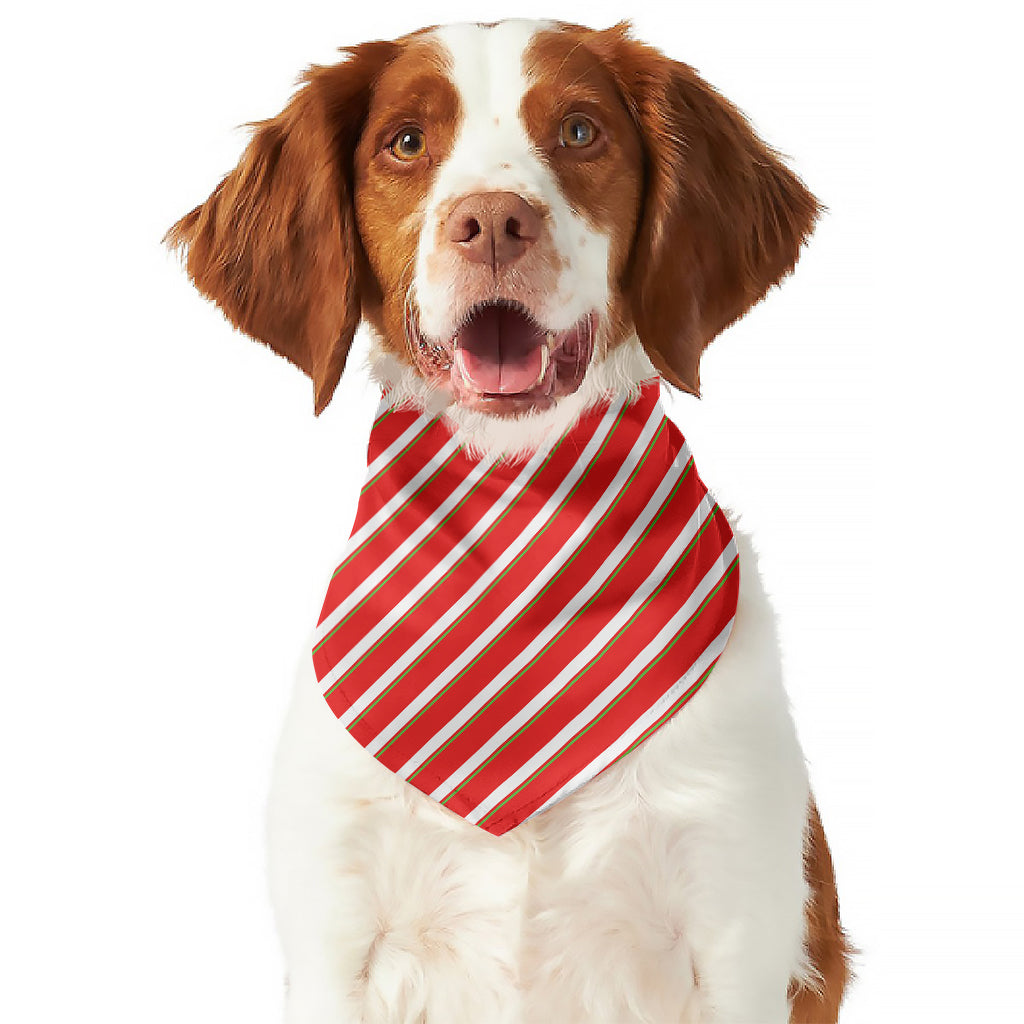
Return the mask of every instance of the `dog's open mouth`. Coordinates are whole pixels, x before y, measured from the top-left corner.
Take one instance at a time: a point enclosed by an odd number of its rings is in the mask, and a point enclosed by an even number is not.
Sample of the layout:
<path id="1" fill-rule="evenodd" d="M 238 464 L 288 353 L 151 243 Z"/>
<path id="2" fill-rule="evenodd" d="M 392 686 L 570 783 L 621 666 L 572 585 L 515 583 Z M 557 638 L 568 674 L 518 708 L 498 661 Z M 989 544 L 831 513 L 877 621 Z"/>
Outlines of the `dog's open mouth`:
<path id="1" fill-rule="evenodd" d="M 502 415 L 510 415 L 550 407 L 559 396 L 574 393 L 581 384 L 593 352 L 593 316 L 586 315 L 566 331 L 547 331 L 522 304 L 505 300 L 493 300 L 474 304 L 449 340 L 432 340 L 414 332 L 418 363 L 432 377 L 447 376 L 455 398 L 462 405 Z"/>

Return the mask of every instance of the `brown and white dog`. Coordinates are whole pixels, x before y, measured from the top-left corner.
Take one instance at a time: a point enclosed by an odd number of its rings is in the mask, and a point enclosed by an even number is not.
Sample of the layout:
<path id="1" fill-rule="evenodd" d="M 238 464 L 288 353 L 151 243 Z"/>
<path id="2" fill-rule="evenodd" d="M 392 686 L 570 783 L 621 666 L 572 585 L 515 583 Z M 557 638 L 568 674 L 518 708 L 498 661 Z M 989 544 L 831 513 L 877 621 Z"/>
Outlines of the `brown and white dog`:
<path id="1" fill-rule="evenodd" d="M 282 114 L 259 124 L 240 162 L 206 201 L 170 229 L 169 240 L 186 251 L 189 276 L 238 327 L 288 358 L 313 379 L 317 413 L 330 402 L 359 322 L 370 325 L 372 373 L 393 395 L 447 416 L 460 441 L 478 451 L 518 457 L 571 427 L 585 408 L 657 374 L 678 388 L 696 393 L 701 350 L 791 270 L 819 210 L 813 197 L 735 109 L 689 68 L 630 38 L 624 25 L 601 31 L 560 23 L 512 21 L 437 28 L 352 47 L 339 65 L 312 68 Z M 271 803 L 271 868 L 274 899 L 288 964 L 287 1019 L 294 1024 L 373 1022 L 820 1022 L 836 1020 L 849 971 L 830 858 L 781 683 L 775 626 L 748 540 L 736 531 L 743 570 L 734 632 L 708 687 L 663 729 L 574 794 L 499 838 L 468 823 L 393 775 L 351 738 L 325 706 L 306 656 L 279 754 Z"/>

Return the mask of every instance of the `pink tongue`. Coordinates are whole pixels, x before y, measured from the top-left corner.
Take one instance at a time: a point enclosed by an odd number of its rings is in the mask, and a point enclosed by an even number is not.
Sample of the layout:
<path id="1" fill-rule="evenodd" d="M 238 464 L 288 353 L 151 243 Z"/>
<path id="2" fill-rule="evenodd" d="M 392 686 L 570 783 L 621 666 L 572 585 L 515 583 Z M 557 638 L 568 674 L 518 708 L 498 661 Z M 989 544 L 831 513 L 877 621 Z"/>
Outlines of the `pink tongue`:
<path id="1" fill-rule="evenodd" d="M 462 372 L 469 382 L 481 392 L 495 394 L 511 394 L 527 391 L 538 382 L 544 365 L 542 351 L 546 334 L 520 312 L 505 306 L 489 305 L 480 310 L 457 334 L 455 340 L 456 358 L 461 360 Z"/>

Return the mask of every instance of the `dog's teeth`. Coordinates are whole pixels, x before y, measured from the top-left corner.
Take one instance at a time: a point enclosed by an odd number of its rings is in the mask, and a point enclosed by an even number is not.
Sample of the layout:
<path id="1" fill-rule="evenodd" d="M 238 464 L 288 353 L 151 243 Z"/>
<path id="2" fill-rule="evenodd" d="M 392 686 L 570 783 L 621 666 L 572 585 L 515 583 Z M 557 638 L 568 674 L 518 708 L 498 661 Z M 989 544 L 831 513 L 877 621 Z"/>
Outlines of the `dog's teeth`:
<path id="1" fill-rule="evenodd" d="M 541 348 L 541 367 L 535 384 L 542 383 L 547 372 L 550 360 L 550 334 L 548 344 Z"/>

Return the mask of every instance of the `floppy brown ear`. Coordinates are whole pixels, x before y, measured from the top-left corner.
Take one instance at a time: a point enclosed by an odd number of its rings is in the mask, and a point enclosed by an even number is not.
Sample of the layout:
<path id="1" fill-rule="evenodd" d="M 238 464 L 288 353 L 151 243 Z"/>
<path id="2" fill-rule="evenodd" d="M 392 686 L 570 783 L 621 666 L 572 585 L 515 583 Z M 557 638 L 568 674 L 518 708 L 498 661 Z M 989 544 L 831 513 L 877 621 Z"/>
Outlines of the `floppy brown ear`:
<path id="1" fill-rule="evenodd" d="M 791 271 L 820 211 L 817 201 L 770 147 L 760 140 L 742 114 L 689 67 L 629 38 L 625 24 L 595 34 L 594 46 L 612 70 L 640 131 L 646 162 L 643 213 L 635 241 L 628 288 L 636 332 L 655 365 L 671 383 L 695 394 L 699 392 L 699 357 L 713 338 L 764 296 L 769 289 Z"/>
<path id="2" fill-rule="evenodd" d="M 352 154 L 365 120 L 373 80 L 394 53 L 397 45 L 378 41 L 347 49 L 348 59 L 337 65 L 312 68 L 301 77 L 302 86 L 279 116 L 253 125 L 255 131 L 237 167 L 225 177 L 206 202 L 178 221 L 165 235 L 165 242 L 184 251 L 189 278 L 204 295 L 214 300 L 237 328 L 263 342 L 304 371 L 313 380 L 317 415 L 328 403 L 339 381 L 361 315 L 357 276 L 357 236 L 352 199 Z"/>

